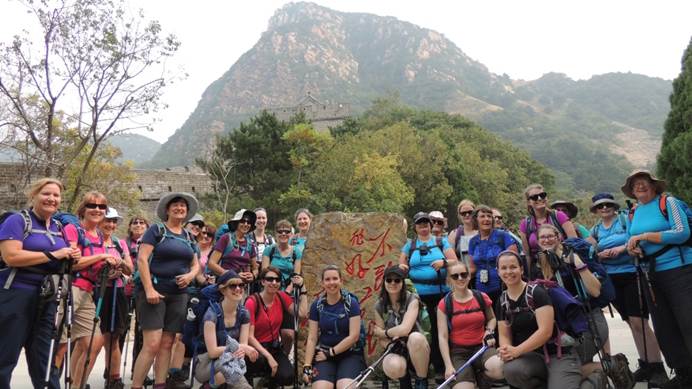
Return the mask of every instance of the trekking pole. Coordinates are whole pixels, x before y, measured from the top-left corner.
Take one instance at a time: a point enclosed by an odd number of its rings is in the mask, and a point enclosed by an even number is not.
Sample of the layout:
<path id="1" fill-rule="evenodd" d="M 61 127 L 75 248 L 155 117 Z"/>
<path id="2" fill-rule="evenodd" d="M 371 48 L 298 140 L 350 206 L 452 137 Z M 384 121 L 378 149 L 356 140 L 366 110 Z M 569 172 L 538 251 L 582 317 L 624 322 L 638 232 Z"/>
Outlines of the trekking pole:
<path id="1" fill-rule="evenodd" d="M 86 352 L 86 356 L 79 389 L 84 389 L 86 382 L 88 367 L 91 361 L 91 348 L 93 345 L 96 327 L 100 320 L 100 312 L 102 307 L 106 286 L 107 277 L 109 272 L 110 267 L 107 263 L 102 269 L 100 275 L 99 297 L 97 301 L 95 316 L 94 316 L 90 338 Z"/>
<path id="2" fill-rule="evenodd" d="M 293 292 L 294 296 L 294 307 L 293 311 L 294 319 L 294 337 L 293 346 L 294 368 L 294 383 L 293 387 L 296 389 L 300 387 L 298 376 L 299 378 L 298 367 L 298 343 L 299 321 L 298 315 L 299 311 L 300 292 L 300 288 L 296 288 L 294 284 Z"/>
<path id="3" fill-rule="evenodd" d="M 386 356 L 392 352 L 393 348 L 396 343 L 400 342 L 400 340 L 394 340 L 387 345 L 382 355 L 374 362 L 364 370 L 360 372 L 358 376 L 344 389 L 358 388 L 367 378 L 383 360 Z"/>
<path id="4" fill-rule="evenodd" d="M 484 352 L 488 349 L 488 346 L 484 344 L 477 352 L 458 369 L 454 373 L 454 374 L 445 380 L 441 385 L 436 388 L 440 389 L 444 388 L 456 379 L 456 378 L 462 371 L 473 363 L 477 359 L 482 356 Z"/>
<path id="5" fill-rule="evenodd" d="M 71 335 L 73 316 L 73 299 L 72 288 L 73 278 L 71 270 L 73 263 L 70 263 L 67 280 L 67 291 L 64 316 L 66 337 L 67 337 L 66 352 L 66 357 L 62 360 L 65 367 L 65 389 L 71 389 L 72 380 L 70 366 L 71 350 L 72 342 Z"/>
<path id="6" fill-rule="evenodd" d="M 644 296 L 644 288 L 643 284 L 645 276 L 644 275 L 640 260 L 643 257 L 643 249 L 637 244 L 642 253 L 642 255 L 634 256 L 634 261 L 638 296 L 640 308 L 640 316 L 642 332 L 642 337 L 644 352 L 644 360 L 648 367 L 649 364 L 648 349 L 647 345 L 644 312 L 645 297 Z"/>
<path id="7" fill-rule="evenodd" d="M 131 305 L 128 308 L 128 313 L 125 330 L 125 338 L 123 356 L 124 354 L 124 361 L 121 375 L 123 378 L 126 371 L 129 345 L 129 341 L 131 333 L 130 328 L 132 324 L 132 319 L 134 311 L 134 302 L 132 298 L 130 300 Z"/>
<path id="8" fill-rule="evenodd" d="M 117 303 L 116 299 L 117 295 L 117 285 L 116 280 L 113 280 L 112 302 L 111 309 L 110 328 L 109 345 L 108 349 L 109 353 L 108 357 L 108 361 L 106 370 L 107 374 L 106 383 L 106 387 L 110 387 L 110 383 L 112 370 L 111 362 L 112 364 L 113 346 L 113 341 L 115 329 L 115 320 L 117 307 Z"/>
<path id="9" fill-rule="evenodd" d="M 60 321 L 57 314 L 55 320 L 55 324 L 53 329 L 54 335 L 51 339 L 46 369 L 46 373 L 44 383 L 44 388 L 48 389 L 50 382 L 50 377 L 53 370 L 56 346 L 59 342 L 62 335 L 62 325 L 63 327 L 66 311 L 65 306 L 63 306 L 63 317 Z M 68 275 L 71 268 L 72 259 L 62 261 L 58 282 L 55 298 L 57 302 L 57 306 L 58 308 L 63 301 L 63 293 L 67 293 L 63 289 L 63 283 L 66 272 Z"/>

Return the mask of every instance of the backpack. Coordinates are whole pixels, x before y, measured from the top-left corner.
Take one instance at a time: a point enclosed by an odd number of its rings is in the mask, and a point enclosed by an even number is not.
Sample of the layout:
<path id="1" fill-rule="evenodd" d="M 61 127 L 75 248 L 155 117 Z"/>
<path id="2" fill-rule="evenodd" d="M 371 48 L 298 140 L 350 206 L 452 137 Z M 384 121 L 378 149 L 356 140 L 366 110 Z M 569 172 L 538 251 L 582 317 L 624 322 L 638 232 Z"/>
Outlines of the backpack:
<path id="1" fill-rule="evenodd" d="M 662 215 L 666 220 L 668 219 L 667 200 L 669 197 L 677 201 L 686 217 L 686 221 L 688 225 L 688 228 L 692 230 L 692 209 L 690 209 L 689 205 L 683 201 L 672 196 L 662 193 L 659 197 L 659 209 Z M 666 245 L 661 249 L 651 254 L 647 254 L 647 257 L 654 258 L 660 256 L 674 247 L 687 246 L 692 248 L 692 232 L 685 242 L 678 244 L 670 244 Z M 631 208 L 629 215 L 629 222 L 632 222 L 637 207 L 636 205 Z M 682 260 L 684 265 L 685 260 L 681 253 Z"/>
<path id="2" fill-rule="evenodd" d="M 172 239 L 185 242 L 190 248 L 194 253 L 198 253 L 198 250 L 193 242 L 195 242 L 190 232 L 183 228 L 182 230 L 185 238 L 181 238 L 177 236 L 170 232 L 168 228 L 162 222 L 158 222 L 154 225 L 156 225 L 159 231 L 161 238 L 155 243 L 154 248 L 163 242 L 167 239 Z M 133 276 L 133 280 L 137 283 L 141 283 L 140 274 L 139 270 L 136 270 Z M 158 284 L 158 277 L 152 274 L 151 275 L 153 284 Z M 148 259 L 149 266 L 150 265 L 154 254 L 154 250 L 153 249 Z"/>
<path id="3" fill-rule="evenodd" d="M 274 254 L 276 253 L 276 245 L 274 244 L 270 246 L 270 251 L 268 256 L 269 260 L 269 264 L 267 265 L 271 266 Z M 296 250 L 294 246 L 290 246 L 292 247 L 292 252 L 291 256 L 292 264 L 295 268 L 295 263 L 297 259 L 297 257 Z M 282 287 L 285 288 L 291 283 L 290 277 L 286 279 L 283 279 L 283 273 L 281 274 L 282 280 Z"/>
<path id="4" fill-rule="evenodd" d="M 627 228 L 626 219 L 627 218 L 626 211 L 622 211 L 618 212 L 617 217 L 620 223 L 622 230 L 621 232 L 627 232 Z M 602 226 L 602 221 L 599 221 L 598 223 L 594 225 L 590 231 L 592 239 L 593 238 L 597 243 L 599 239 L 598 236 L 598 231 L 600 226 Z"/>
<path id="5" fill-rule="evenodd" d="M 425 304 L 416 293 L 407 290 L 406 297 L 406 302 L 408 302 L 409 298 L 417 298 L 419 305 L 419 311 L 413 331 L 419 332 L 425 336 L 429 344 L 431 340 L 431 321 Z M 385 311 L 385 304 L 383 301 L 382 304 L 376 305 L 378 314 L 383 318 L 385 325 L 388 321 L 390 314 L 395 314 L 391 307 Z M 397 312 L 402 320 L 404 315 L 399 312 Z M 402 307 L 405 313 L 407 307 Z"/>
<path id="6" fill-rule="evenodd" d="M 420 247 L 416 247 L 417 238 L 413 238 L 415 239 L 411 239 L 411 242 L 408 253 L 408 258 L 409 262 L 412 255 L 416 250 L 420 251 Z M 435 244 L 436 245 L 431 248 L 427 248 L 430 249 L 437 247 L 443 255 L 444 257 L 443 238 L 441 237 L 435 237 Z"/>
<path id="7" fill-rule="evenodd" d="M 221 265 L 223 258 L 227 256 L 236 248 L 241 250 L 241 255 L 244 255 L 245 252 L 252 253 L 254 247 L 254 241 L 249 233 L 246 237 L 246 242 L 244 248 L 240 248 L 236 239 L 234 232 L 227 232 L 228 236 L 228 243 L 225 248 L 219 260 L 219 265 Z"/>
<path id="8" fill-rule="evenodd" d="M 53 244 L 55 241 L 55 237 L 63 238 L 63 225 L 58 220 L 54 220 L 56 223 L 58 228 L 58 232 L 47 230 L 33 228 L 31 218 L 28 209 L 23 209 L 19 211 L 7 211 L 0 215 L 0 226 L 11 216 L 17 213 L 21 215 L 24 222 L 23 235 L 22 241 L 32 234 L 44 234 Z M 16 275 L 20 268 L 10 267 L 3 261 L 0 252 L 0 269 L 11 269 L 6 281 L 3 286 L 4 289 L 9 289 Z M 46 275 L 49 273 L 44 270 L 35 266 L 27 266 L 20 269 L 26 271 L 39 274 Z"/>
<path id="9" fill-rule="evenodd" d="M 556 334 L 550 342 L 554 343 L 557 347 L 557 355 L 560 359 L 562 355 L 562 343 L 566 340 L 564 336 L 565 334 L 575 340 L 582 338 L 583 334 L 589 331 L 588 319 L 581 303 L 565 289 L 553 281 L 540 279 L 527 282 L 525 297 L 526 306 L 531 313 L 535 315 L 535 307 L 533 295 L 536 288 L 541 287 L 547 291 L 552 301 L 555 314 L 555 322 L 557 329 Z M 500 297 L 500 305 L 505 315 L 511 323 L 514 314 L 518 313 L 510 308 L 509 299 L 507 295 L 507 291 L 503 291 Z M 546 363 L 550 361 L 546 345 L 544 345 L 544 351 Z"/>
<path id="10" fill-rule="evenodd" d="M 481 293 L 475 289 L 471 289 L 472 294 L 474 299 L 478 302 L 480 308 L 474 308 L 457 311 L 453 311 L 453 292 L 448 292 L 443 299 L 444 300 L 445 312 L 447 319 L 447 324 L 448 334 L 451 333 L 452 327 L 452 317 L 461 314 L 468 314 L 476 312 L 482 312 L 484 316 L 486 324 L 488 320 L 486 312 L 486 303 Z M 451 343 L 451 336 L 449 336 L 450 341 Z"/>
<path id="11" fill-rule="evenodd" d="M 550 224 L 557 228 L 561 235 L 563 240 L 567 235 L 564 230 L 564 229 L 557 218 L 557 215 L 555 211 L 548 211 L 547 214 L 548 215 L 547 220 Z M 534 217 L 530 215 L 524 219 L 526 228 L 526 235 L 527 241 L 532 234 L 537 231 L 537 228 Z"/>
<path id="12" fill-rule="evenodd" d="M 354 299 L 358 300 L 357 296 L 354 295 L 344 289 L 341 289 L 341 299 L 343 302 L 345 312 L 345 316 L 334 317 L 334 320 L 345 317 L 350 318 L 350 311 L 353 298 Z M 351 350 L 357 352 L 362 352 L 365 350 L 366 342 L 366 333 L 364 321 L 361 316 L 360 334 L 357 342 L 352 346 Z M 324 306 L 326 303 L 326 294 L 323 294 L 318 298 L 316 307 L 318 312 L 318 321 L 324 311 Z"/>
<path id="13" fill-rule="evenodd" d="M 579 292 L 579 298 L 584 302 L 588 302 L 593 306 L 602 308 L 610 304 L 615 298 L 615 288 L 603 264 L 595 260 L 591 260 L 589 256 L 591 247 L 590 243 L 583 239 L 579 238 L 569 238 L 563 241 L 563 245 L 568 251 L 568 256 L 570 251 L 580 256 L 589 269 L 594 274 L 601 284 L 601 292 L 598 297 L 590 297 L 586 292 L 585 288 L 583 288 L 580 280 L 574 280 Z"/>
<path id="14" fill-rule="evenodd" d="M 204 340 L 204 315 L 210 307 L 217 316 L 216 325 L 216 332 L 217 334 L 226 332 L 223 315 L 223 311 L 220 302 L 222 296 L 216 284 L 204 287 L 196 297 L 199 301 L 196 303 L 192 303 L 188 311 L 188 315 L 183 328 L 183 342 L 187 350 L 194 350 L 195 355 L 207 352 Z"/>

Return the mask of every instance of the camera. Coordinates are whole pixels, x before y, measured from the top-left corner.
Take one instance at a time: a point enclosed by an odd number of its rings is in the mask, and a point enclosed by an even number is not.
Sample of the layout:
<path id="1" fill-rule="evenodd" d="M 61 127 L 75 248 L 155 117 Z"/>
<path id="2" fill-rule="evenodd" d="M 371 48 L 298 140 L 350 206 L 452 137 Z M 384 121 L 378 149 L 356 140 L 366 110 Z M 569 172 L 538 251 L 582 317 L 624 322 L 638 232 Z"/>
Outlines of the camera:
<path id="1" fill-rule="evenodd" d="M 429 247 L 425 244 L 419 247 L 420 256 L 426 256 L 430 251 Z"/>

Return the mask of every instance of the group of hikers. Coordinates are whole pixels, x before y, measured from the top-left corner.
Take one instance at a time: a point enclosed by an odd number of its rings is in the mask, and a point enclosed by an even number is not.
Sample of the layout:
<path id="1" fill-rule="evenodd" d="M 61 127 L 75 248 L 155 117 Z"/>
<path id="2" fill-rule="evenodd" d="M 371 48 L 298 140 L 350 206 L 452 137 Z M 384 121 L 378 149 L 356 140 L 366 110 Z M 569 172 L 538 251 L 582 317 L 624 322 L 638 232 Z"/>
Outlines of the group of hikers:
<path id="1" fill-rule="evenodd" d="M 317 389 L 358 387 L 380 364 L 386 379 L 398 382 L 401 388 L 427 388 L 433 379 L 436 386 L 468 388 L 508 385 L 512 388 L 632 388 L 638 380 L 660 388 L 692 388 L 692 330 L 692 276 L 691 211 L 683 201 L 665 193 L 665 182 L 643 169 L 628 175 L 621 190 L 633 202 L 622 208 L 611 193 L 594 194 L 590 210 L 599 220 L 590 230 L 575 221 L 579 209 L 569 201 L 550 201 L 542 185 L 532 184 L 524 192 L 528 213 L 515 233 L 505 227 L 501 210 L 463 200 L 457 207 L 459 226 L 448 231 L 447 219 L 441 211 L 419 212 L 412 217 L 414 236 L 402 246 L 398 262 L 385 268 L 381 288 L 373 310 L 374 326 L 364 326 L 359 298 L 347 290 L 339 265 L 322 263 L 319 295 L 308 294 L 302 272 L 302 259 L 313 215 L 306 208 L 295 211 L 295 226 L 288 220 L 277 221 L 270 235 L 266 209 L 240 210 L 225 224 L 217 227 L 204 222 L 195 196 L 180 191 L 163 195 L 156 208 L 157 223 L 137 214 L 129 220 L 125 239 L 114 236 L 123 219 L 101 192 L 87 192 L 73 215 L 59 211 L 64 186 L 52 177 L 38 180 L 29 188 L 27 209 L 4 213 L 0 219 L 0 329 L 0 389 L 18 387 L 10 381 L 23 349 L 32 385 L 37 388 L 85 387 L 101 349 L 105 350 L 104 388 L 124 388 L 123 375 L 132 374 L 132 388 L 186 388 L 196 380 L 206 388 L 241 388 L 310 385 Z M 606 313 L 614 308 L 629 327 L 639 357 L 638 368 L 632 373 L 625 356 L 610 342 Z M 367 336 L 378 340 L 384 351 L 367 367 L 365 353 Z M 299 331 L 306 331 L 303 356 L 298 354 Z M 132 350 L 131 371 L 127 371 L 130 342 Z M 662 360 L 675 372 L 669 377 Z"/>

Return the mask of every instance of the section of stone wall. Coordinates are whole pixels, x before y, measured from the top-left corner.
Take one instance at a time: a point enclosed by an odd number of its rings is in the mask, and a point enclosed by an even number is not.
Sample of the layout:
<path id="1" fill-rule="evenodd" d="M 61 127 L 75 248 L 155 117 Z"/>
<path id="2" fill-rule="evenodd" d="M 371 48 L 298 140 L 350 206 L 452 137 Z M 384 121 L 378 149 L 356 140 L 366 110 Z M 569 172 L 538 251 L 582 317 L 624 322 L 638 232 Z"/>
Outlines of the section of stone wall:
<path id="1" fill-rule="evenodd" d="M 406 221 L 401 215 L 382 213 L 361 213 L 351 214 L 335 212 L 317 215 L 312 222 L 303 256 L 302 267 L 311 302 L 321 293 L 321 270 L 328 264 L 336 264 L 341 270 L 343 281 L 343 287 L 357 296 L 361 304 L 363 318 L 368 331 L 374 324 L 374 305 L 383 287 L 384 269 L 389 265 L 398 263 L 400 251 L 406 239 Z M 366 353 L 368 360 L 378 357 L 381 351 L 374 338 L 368 335 Z M 301 331 L 301 344 L 304 348 L 305 331 Z"/>

